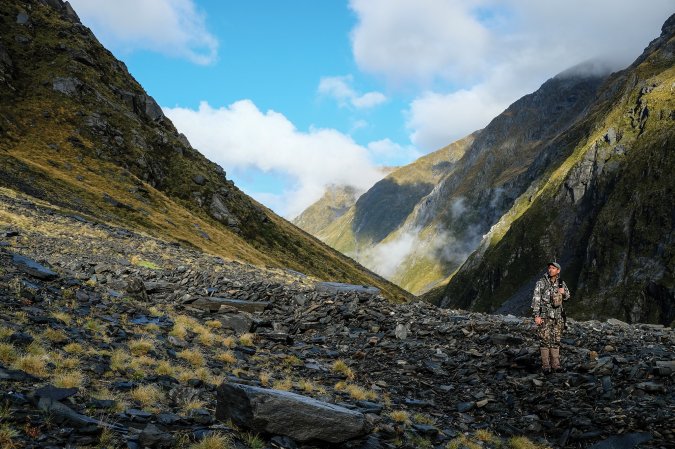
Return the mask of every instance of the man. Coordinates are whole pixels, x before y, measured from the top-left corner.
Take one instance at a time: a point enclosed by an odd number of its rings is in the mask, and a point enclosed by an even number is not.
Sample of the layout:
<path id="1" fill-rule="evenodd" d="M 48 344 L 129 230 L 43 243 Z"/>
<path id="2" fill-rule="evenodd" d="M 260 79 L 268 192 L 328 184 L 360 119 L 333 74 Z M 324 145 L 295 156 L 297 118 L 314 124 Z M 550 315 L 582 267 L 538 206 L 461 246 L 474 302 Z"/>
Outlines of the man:
<path id="1" fill-rule="evenodd" d="M 562 303 L 570 299 L 570 293 L 566 285 L 560 278 L 561 266 L 556 262 L 549 262 L 547 266 L 547 274 L 542 277 L 535 286 L 532 303 L 532 307 L 540 341 L 540 351 L 543 373 L 548 374 L 552 370 L 557 372 L 562 371 L 560 360 L 560 342 L 564 324 Z"/>

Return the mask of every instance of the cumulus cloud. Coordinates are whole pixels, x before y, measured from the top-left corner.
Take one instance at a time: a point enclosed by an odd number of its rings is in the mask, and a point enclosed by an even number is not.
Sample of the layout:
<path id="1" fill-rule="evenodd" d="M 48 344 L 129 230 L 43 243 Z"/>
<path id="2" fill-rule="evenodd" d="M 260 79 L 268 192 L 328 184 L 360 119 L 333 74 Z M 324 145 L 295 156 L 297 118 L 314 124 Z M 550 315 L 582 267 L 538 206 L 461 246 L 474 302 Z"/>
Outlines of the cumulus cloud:
<path id="1" fill-rule="evenodd" d="M 412 161 L 422 156 L 422 155 L 414 146 L 403 146 L 387 138 L 371 142 L 366 146 L 370 152 L 377 160 L 386 165 L 398 165 Z"/>
<path id="2" fill-rule="evenodd" d="M 407 123 L 412 141 L 427 153 L 486 125 L 490 119 L 520 97 L 536 89 L 547 79 L 583 61 L 599 57 L 605 61 L 604 68 L 613 70 L 624 67 L 637 57 L 650 40 L 658 36 L 662 24 L 673 11 L 672 0 L 653 0 L 646 9 L 644 3 L 634 0 L 617 2 L 613 0 L 549 2 L 532 0 L 350 0 L 350 6 L 357 16 L 357 23 L 351 34 L 353 55 L 360 69 L 382 77 L 391 83 L 421 85 L 426 91 L 411 102 L 407 115 Z"/>
<path id="3" fill-rule="evenodd" d="M 307 132 L 299 131 L 283 114 L 270 110 L 262 113 L 251 100 L 242 100 L 225 107 L 215 108 L 203 101 L 197 110 L 185 108 L 164 108 L 165 113 L 188 138 L 192 144 L 206 156 L 228 170 L 235 169 L 241 170 L 252 169 L 288 176 L 290 188 L 277 197 L 257 196 L 279 206 L 275 210 L 287 217 L 294 217 L 320 198 L 327 184 L 348 185 L 365 190 L 381 178 L 382 174 L 372 161 L 367 148 L 357 144 L 348 136 L 333 129 L 311 129 Z"/>
<path id="4" fill-rule="evenodd" d="M 219 42 L 207 29 L 204 15 L 198 11 L 193 0 L 70 0 L 84 24 L 92 28 L 105 45 L 124 51 L 131 51 L 139 49 L 154 51 L 175 57 L 184 58 L 198 64 L 210 64 L 216 60 Z"/>
<path id="5" fill-rule="evenodd" d="M 352 87 L 353 81 L 353 77 L 350 75 L 346 76 L 324 77 L 319 82 L 318 93 L 332 97 L 342 106 L 349 104 L 358 109 L 371 108 L 383 103 L 388 99 L 385 95 L 379 92 L 368 92 L 364 94 L 360 94 Z"/>

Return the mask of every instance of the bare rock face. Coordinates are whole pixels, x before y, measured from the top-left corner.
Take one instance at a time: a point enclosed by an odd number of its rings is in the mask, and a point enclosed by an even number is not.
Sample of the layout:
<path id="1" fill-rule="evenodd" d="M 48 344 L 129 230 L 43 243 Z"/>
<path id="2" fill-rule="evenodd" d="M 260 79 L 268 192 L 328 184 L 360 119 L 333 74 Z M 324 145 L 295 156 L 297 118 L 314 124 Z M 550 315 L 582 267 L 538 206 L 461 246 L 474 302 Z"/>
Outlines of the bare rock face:
<path id="1" fill-rule="evenodd" d="M 340 443 L 364 435 L 366 431 L 366 420 L 363 414 L 336 405 L 323 402 L 307 397 L 284 391 L 267 389 L 239 384 L 224 383 L 218 389 L 218 398 L 216 417 L 221 420 L 232 419 L 237 425 L 245 427 L 257 432 L 266 432 L 288 436 L 298 441 L 320 440 L 331 443 Z"/>

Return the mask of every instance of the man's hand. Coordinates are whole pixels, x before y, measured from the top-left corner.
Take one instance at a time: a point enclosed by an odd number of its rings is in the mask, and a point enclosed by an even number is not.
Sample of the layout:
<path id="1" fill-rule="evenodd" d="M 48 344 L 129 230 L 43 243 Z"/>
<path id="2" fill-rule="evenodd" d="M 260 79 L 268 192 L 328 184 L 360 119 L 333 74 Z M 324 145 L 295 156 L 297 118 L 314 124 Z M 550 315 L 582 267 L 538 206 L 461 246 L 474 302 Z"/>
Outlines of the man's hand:
<path id="1" fill-rule="evenodd" d="M 565 289 L 563 288 L 559 288 L 558 290 L 560 294 L 564 294 L 565 293 Z"/>
<path id="2" fill-rule="evenodd" d="M 543 319 L 541 317 L 537 316 L 536 318 L 535 316 L 535 324 L 538 326 L 542 324 L 543 323 Z"/>

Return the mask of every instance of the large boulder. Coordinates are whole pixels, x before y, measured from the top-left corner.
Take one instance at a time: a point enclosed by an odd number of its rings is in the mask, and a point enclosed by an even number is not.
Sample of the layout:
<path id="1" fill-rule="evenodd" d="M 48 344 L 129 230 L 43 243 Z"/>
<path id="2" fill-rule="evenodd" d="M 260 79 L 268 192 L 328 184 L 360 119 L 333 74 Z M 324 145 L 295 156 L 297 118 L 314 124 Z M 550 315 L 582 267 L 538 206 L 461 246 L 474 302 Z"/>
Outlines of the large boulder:
<path id="1" fill-rule="evenodd" d="M 279 435 L 286 435 L 298 441 L 318 440 L 333 443 L 340 443 L 364 435 L 366 431 L 366 420 L 362 413 L 293 393 L 239 384 L 225 383 L 218 387 L 216 417 L 221 420 L 231 419 L 236 425 L 247 428 L 255 432 L 266 432 Z"/>

